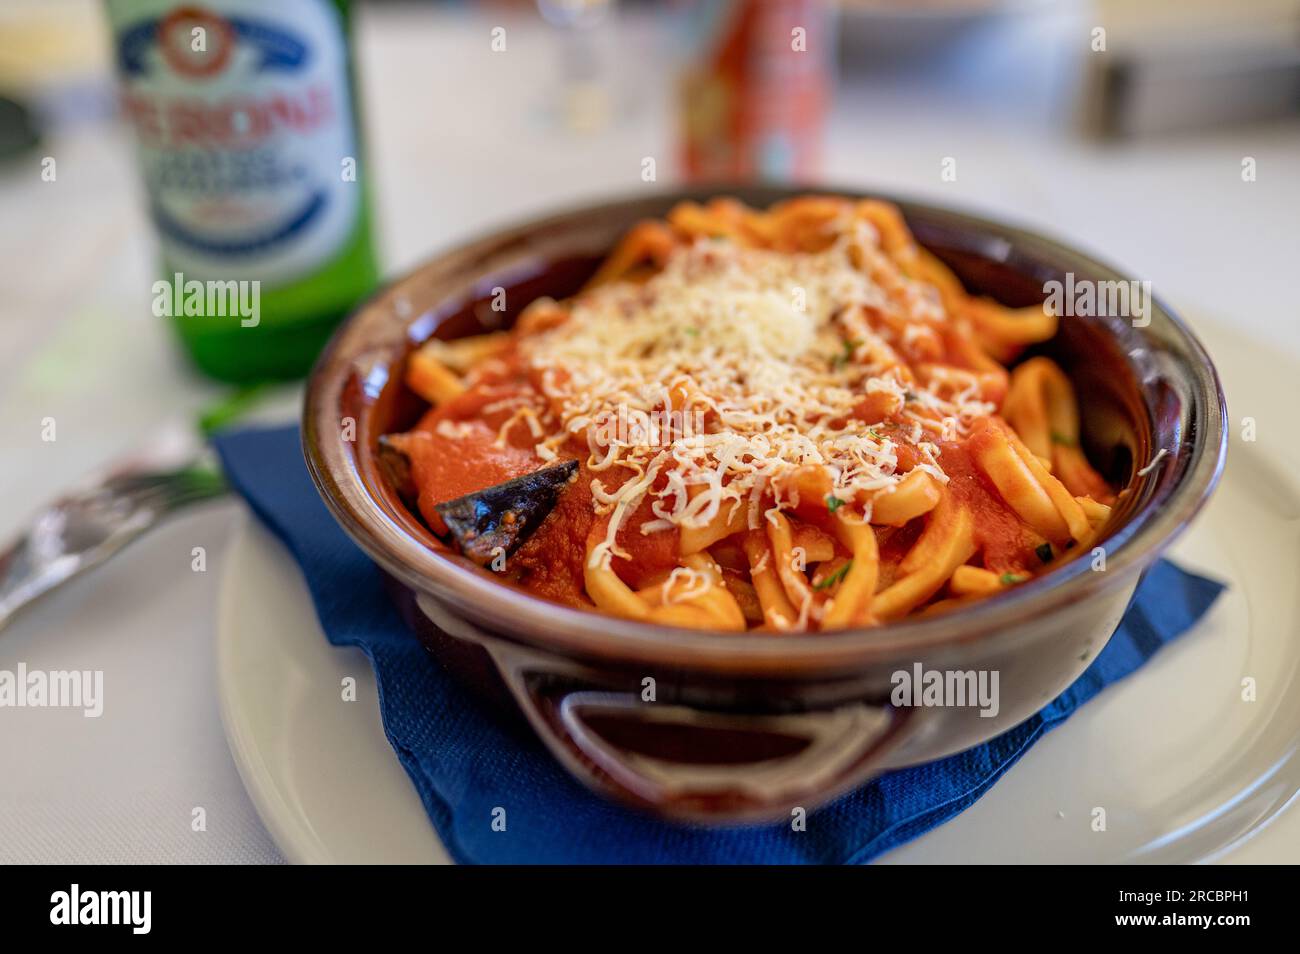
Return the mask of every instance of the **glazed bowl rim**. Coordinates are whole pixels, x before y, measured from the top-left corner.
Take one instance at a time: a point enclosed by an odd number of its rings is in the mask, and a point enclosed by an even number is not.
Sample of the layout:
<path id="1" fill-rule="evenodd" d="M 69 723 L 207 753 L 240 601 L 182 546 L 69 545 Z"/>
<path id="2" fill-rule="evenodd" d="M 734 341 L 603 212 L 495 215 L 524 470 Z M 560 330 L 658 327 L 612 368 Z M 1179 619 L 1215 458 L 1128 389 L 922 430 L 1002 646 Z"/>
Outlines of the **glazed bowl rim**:
<path id="1" fill-rule="evenodd" d="M 1129 275 L 1071 246 L 1021 227 L 961 210 L 857 188 L 721 186 L 621 195 L 508 225 L 446 249 L 379 290 L 341 323 L 310 374 L 303 404 L 302 446 L 311 477 L 332 515 L 370 557 L 397 579 L 496 635 L 566 655 L 617 664 L 711 670 L 734 674 L 848 672 L 883 661 L 915 658 L 918 651 L 1011 636 L 1042 617 L 1108 591 L 1141 572 L 1179 535 L 1213 492 L 1226 461 L 1226 409 L 1218 375 L 1205 348 L 1177 314 L 1152 295 L 1149 332 L 1163 331 L 1181 359 L 1176 368 L 1187 371 L 1187 428 L 1177 428 L 1189 460 L 1174 484 L 1156 492 L 1118 529 L 1105 538 L 1106 570 L 1094 573 L 1089 560 L 1078 557 L 1007 592 L 941 616 L 904 618 L 880 626 L 781 636 L 711 632 L 630 620 L 552 602 L 493 580 L 471 564 L 435 552 L 390 517 L 368 489 L 342 435 L 341 399 L 348 382 L 360 378 L 376 387 L 386 382 L 388 369 L 413 344 L 407 333 L 423 315 L 398 315 L 393 295 L 423 274 L 460 255 L 504 245 L 511 238 L 542 235 L 625 208 L 631 220 L 636 207 L 712 196 L 761 192 L 775 199 L 807 193 L 876 197 L 899 205 L 906 217 L 919 216 L 999 239 L 1037 259 L 1067 260 L 1098 280 L 1129 281 Z M 402 323 L 402 352 L 392 343 L 378 351 L 351 340 L 365 324 Z"/>

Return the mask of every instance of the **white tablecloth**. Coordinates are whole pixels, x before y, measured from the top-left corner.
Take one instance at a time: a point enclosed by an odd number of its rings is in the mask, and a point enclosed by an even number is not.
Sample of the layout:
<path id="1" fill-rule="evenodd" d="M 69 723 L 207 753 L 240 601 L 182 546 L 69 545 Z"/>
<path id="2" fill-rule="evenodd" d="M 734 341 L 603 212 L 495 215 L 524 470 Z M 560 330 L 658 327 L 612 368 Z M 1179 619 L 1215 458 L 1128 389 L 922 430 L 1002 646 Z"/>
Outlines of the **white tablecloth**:
<path id="1" fill-rule="evenodd" d="M 983 52 L 936 70 L 884 74 L 846 69 L 829 140 L 826 181 L 871 187 L 964 206 L 1060 235 L 1148 280 L 1173 304 L 1216 316 L 1277 347 L 1299 353 L 1293 235 L 1300 198 L 1300 126 L 1246 127 L 1108 148 L 1071 136 L 1066 93 L 1071 58 L 1088 55 L 1086 18 L 1066 13 L 1002 31 L 981 41 Z M 67 587 L 0 634 L 0 669 L 93 669 L 105 673 L 105 710 L 99 720 L 57 709 L 0 709 L 0 862 L 232 862 L 280 859 L 243 790 L 219 725 L 214 679 L 215 602 L 237 504 L 225 501 L 185 515 L 136 544 L 106 567 Z M 402 272 L 436 249 L 502 222 L 596 196 L 661 187 L 671 179 L 670 113 L 659 71 L 677 49 L 671 36 L 639 19 L 604 33 L 601 46 L 617 80 L 616 121 L 588 136 L 562 132 L 548 112 L 559 67 L 554 35 L 534 22 L 508 20 L 508 52 L 492 54 L 488 38 L 496 16 L 410 6 L 364 12 L 357 34 L 381 246 L 390 273 Z M 5 537 L 50 493 L 147 437 L 166 420 L 191 415 L 220 391 L 189 376 L 149 303 L 154 258 L 126 131 L 103 123 L 66 127 L 41 148 L 59 162 L 57 182 L 41 182 L 37 162 L 0 172 L 0 528 Z M 642 183 L 641 159 L 657 157 L 661 183 Z M 1241 181 L 1242 157 L 1256 157 L 1258 181 Z M 191 571 L 191 548 L 207 549 L 207 571 Z M 957 159 L 957 182 L 939 178 L 944 157 Z M 57 419 L 57 442 L 40 439 L 45 417 Z M 97 4 L 71 4 L 68 16 L 97 16 Z M 207 814 L 206 832 L 190 828 L 196 806 Z"/>

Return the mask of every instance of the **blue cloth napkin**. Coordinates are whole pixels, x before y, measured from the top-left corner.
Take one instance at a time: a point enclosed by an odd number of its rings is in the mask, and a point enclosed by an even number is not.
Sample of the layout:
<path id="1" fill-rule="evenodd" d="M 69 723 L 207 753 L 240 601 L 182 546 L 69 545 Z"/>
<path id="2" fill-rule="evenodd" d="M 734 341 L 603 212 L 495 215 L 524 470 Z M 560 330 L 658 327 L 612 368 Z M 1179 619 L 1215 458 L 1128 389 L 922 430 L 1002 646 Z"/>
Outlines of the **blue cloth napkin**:
<path id="1" fill-rule="evenodd" d="M 813 814 L 803 832 L 792 832 L 790 824 L 726 829 L 671 825 L 595 797 L 567 775 L 535 738 L 501 725 L 433 660 L 400 620 L 383 589 L 380 572 L 333 521 L 311 483 L 301 455 L 297 427 L 240 431 L 217 438 L 217 446 L 233 485 L 300 563 L 324 631 L 333 645 L 360 647 L 374 664 L 385 731 L 449 853 L 460 863 L 863 863 L 947 821 L 977 800 L 1043 735 L 1106 686 L 1136 670 L 1163 645 L 1193 626 L 1224 587 L 1161 561 L 1146 576 L 1118 631 L 1087 671 L 1061 695 L 1032 718 L 986 744 L 942 760 L 887 774 Z M 506 831 L 494 831 L 491 822 L 495 807 L 506 808 Z"/>

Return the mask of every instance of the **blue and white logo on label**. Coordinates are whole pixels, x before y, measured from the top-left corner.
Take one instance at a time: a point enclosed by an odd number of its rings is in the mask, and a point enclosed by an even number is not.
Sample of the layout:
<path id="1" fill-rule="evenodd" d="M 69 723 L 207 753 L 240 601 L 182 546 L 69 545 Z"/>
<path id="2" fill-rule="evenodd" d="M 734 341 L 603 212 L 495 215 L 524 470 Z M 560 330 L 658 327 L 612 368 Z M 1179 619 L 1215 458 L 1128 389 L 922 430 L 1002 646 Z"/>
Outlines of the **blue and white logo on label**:
<path id="1" fill-rule="evenodd" d="M 199 277 L 236 277 L 280 284 L 291 282 L 335 254 L 355 224 L 360 199 L 358 183 L 343 171 L 356 163 L 344 36 L 335 8 L 318 0 L 221 0 L 220 12 L 167 0 L 109 0 L 126 110 L 136 129 L 152 207 L 168 266 Z"/>

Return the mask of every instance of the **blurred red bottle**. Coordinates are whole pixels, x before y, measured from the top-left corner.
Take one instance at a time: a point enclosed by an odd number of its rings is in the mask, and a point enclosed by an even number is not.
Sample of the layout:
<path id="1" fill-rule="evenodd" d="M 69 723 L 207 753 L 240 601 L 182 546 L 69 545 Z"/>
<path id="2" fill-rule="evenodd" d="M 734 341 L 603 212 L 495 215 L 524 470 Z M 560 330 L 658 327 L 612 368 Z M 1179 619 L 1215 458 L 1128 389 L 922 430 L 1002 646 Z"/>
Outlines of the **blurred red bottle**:
<path id="1" fill-rule="evenodd" d="M 818 173 L 826 118 L 832 92 L 834 65 L 834 9 L 826 0 L 700 0 L 692 6 L 688 24 L 692 51 L 678 92 L 682 171 L 688 180 L 811 179 Z"/>

